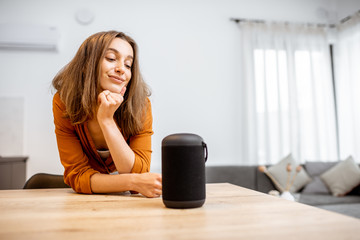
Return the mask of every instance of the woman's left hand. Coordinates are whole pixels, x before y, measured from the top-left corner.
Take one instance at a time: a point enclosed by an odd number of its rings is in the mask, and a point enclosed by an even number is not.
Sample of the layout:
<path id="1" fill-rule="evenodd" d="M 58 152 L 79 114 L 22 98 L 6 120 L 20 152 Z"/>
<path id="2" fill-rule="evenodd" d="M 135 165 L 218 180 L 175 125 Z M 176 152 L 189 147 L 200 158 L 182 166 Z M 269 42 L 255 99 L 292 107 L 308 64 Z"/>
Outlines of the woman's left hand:
<path id="1" fill-rule="evenodd" d="M 109 90 L 105 90 L 100 93 L 98 97 L 98 105 L 97 118 L 99 122 L 105 121 L 108 120 L 113 120 L 113 117 L 115 112 L 119 107 L 124 100 L 124 96 L 126 89 L 125 85 L 121 91 L 122 92 L 118 93 L 110 92 Z"/>

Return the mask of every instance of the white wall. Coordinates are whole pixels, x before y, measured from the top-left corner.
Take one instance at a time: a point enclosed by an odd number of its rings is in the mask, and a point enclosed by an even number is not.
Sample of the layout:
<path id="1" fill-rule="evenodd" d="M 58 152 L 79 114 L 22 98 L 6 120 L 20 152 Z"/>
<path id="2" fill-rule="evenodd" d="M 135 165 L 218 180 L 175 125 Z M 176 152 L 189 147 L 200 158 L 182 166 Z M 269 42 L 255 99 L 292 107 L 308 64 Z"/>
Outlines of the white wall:
<path id="1" fill-rule="evenodd" d="M 61 34 L 59 52 L 53 52 L 0 50 L 0 97 L 22 96 L 25 100 L 23 148 L 20 153 L 29 156 L 27 173 L 29 177 L 37 172 L 62 173 L 63 169 L 59 160 L 54 132 L 52 112 L 52 94 L 50 86 L 53 77 L 73 56 L 81 43 L 90 35 L 99 31 L 115 29 L 126 32 L 138 42 L 140 49 L 140 58 L 142 72 L 153 92 L 151 99 L 153 105 L 154 127 L 155 133 L 153 139 L 153 162 L 152 171 L 159 172 L 161 163 L 161 140 L 169 134 L 180 132 L 190 132 L 198 134 L 207 142 L 209 149 L 208 165 L 246 163 L 246 159 L 237 159 L 238 151 L 246 147 L 246 143 L 240 142 L 239 116 L 237 82 L 239 78 L 239 32 L 234 22 L 229 21 L 231 17 L 301 22 L 329 22 L 329 17 L 319 13 L 319 7 L 327 10 L 331 17 L 339 19 L 360 9 L 360 1 L 352 0 L 341 0 L 339 5 L 336 0 L 174 0 L 137 0 L 131 1 L 109 0 L 98 1 L 92 0 L 0 0 L 0 23 L 22 23 L 45 24 L 57 27 Z M 95 20 L 89 25 L 80 25 L 75 19 L 75 12 L 82 8 L 86 8 L 95 14 Z"/>

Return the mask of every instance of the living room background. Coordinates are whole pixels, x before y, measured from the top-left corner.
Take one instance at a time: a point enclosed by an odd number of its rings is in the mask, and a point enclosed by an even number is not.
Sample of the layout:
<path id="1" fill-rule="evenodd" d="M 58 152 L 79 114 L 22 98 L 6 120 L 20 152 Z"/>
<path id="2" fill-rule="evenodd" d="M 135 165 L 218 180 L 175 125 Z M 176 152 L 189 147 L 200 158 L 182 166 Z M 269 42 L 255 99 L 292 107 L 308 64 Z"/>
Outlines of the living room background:
<path id="1" fill-rule="evenodd" d="M 329 48 L 328 33 L 332 28 L 315 24 L 303 23 L 275 22 L 255 22 L 251 20 L 244 20 L 238 23 L 241 34 L 242 76 L 239 80 L 239 89 L 243 90 L 240 95 L 241 101 L 242 117 L 241 121 L 242 129 L 246 129 L 242 134 L 243 139 L 248 143 L 246 149 L 242 149 L 242 159 L 250 159 L 249 163 L 275 164 L 290 152 L 298 162 L 326 160 L 335 161 L 339 159 L 336 130 L 337 129 L 333 83 L 331 72 L 331 61 Z"/>
<path id="2" fill-rule="evenodd" d="M 143 76 L 152 89 L 151 99 L 153 107 L 154 125 L 152 171 L 159 172 L 161 167 L 161 140 L 167 135 L 178 132 L 191 132 L 202 136 L 209 146 L 209 165 L 242 164 L 251 164 L 247 159 L 242 159 L 239 151 L 249 145 L 242 140 L 239 120 L 242 116 L 239 107 L 239 91 L 237 84 L 242 75 L 240 68 L 240 33 L 235 23 L 230 21 L 231 17 L 275 21 L 305 22 L 326 24 L 334 20 L 338 21 L 360 9 L 360 2 L 356 0 L 240 0 L 218 0 L 202 1 L 198 0 L 150 1 L 143 0 L 129 1 L 107 0 L 103 1 L 67 0 L 63 1 L 33 0 L 0 0 L 0 24 L 13 23 L 39 25 L 48 25 L 56 28 L 60 34 L 58 51 L 11 50 L 0 49 L 0 76 L 1 124 L 0 135 L 1 155 L 29 155 L 27 166 L 27 177 L 39 172 L 62 174 L 63 169 L 60 163 L 55 138 L 51 105 L 53 93 L 50 86 L 52 78 L 74 55 L 81 42 L 90 35 L 99 31 L 114 29 L 126 32 L 136 40 L 140 48 L 140 63 Z M 90 24 L 81 24 L 76 18 L 76 14 L 84 11 L 95 17 Z M 18 141 L 8 141 L 6 129 L 15 129 L 11 136 Z M 14 104 L 5 104 L 13 100 Z M 15 108 L 17 112 L 11 112 Z"/>

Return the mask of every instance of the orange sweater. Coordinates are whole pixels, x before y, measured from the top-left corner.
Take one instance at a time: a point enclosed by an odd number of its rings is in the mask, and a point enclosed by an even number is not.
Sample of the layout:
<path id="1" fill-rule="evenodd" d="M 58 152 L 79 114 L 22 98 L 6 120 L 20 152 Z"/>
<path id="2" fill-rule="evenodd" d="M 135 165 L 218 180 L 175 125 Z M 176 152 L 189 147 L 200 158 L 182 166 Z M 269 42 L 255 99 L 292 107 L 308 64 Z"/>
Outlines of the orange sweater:
<path id="1" fill-rule="evenodd" d="M 60 99 L 59 93 L 55 93 L 53 100 L 53 110 L 56 138 L 61 162 L 64 167 L 64 179 L 65 183 L 71 186 L 77 193 L 92 193 L 90 183 L 90 177 L 96 173 L 110 173 L 116 171 L 115 165 L 110 155 L 104 162 L 101 158 L 97 151 L 87 126 L 87 122 L 80 124 L 72 125 L 69 119 L 64 117 L 65 105 Z M 151 135 L 153 134 L 152 125 L 152 117 L 150 100 L 148 98 L 148 107 L 143 129 L 139 134 L 126 139 L 128 144 L 135 154 L 135 161 L 131 173 L 140 173 L 149 172 L 151 159 Z"/>

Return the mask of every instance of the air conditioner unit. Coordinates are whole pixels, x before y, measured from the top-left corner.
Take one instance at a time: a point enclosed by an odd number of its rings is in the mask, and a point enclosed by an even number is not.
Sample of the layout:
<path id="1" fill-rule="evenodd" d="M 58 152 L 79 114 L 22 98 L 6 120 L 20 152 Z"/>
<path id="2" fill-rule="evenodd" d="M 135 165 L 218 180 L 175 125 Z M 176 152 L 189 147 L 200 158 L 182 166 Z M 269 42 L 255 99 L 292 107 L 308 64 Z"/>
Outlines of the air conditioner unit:
<path id="1" fill-rule="evenodd" d="M 7 49 L 30 50 L 39 50 L 56 51 L 58 47 L 58 42 L 60 35 L 56 27 L 47 26 L 41 25 L 21 24 L 5 23 L 0 23 L 0 49 Z"/>

